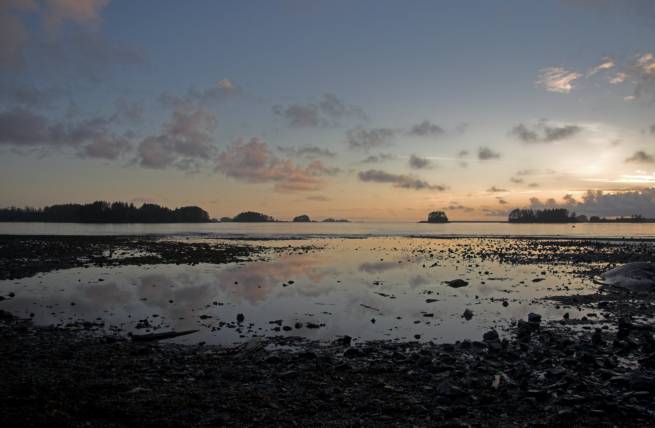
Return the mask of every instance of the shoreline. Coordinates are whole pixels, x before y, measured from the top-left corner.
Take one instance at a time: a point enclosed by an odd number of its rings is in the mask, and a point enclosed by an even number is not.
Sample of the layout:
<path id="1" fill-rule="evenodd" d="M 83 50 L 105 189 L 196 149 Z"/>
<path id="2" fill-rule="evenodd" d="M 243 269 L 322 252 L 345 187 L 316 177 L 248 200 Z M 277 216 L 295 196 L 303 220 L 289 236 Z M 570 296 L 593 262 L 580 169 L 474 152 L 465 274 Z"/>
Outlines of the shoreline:
<path id="1" fill-rule="evenodd" d="M 655 305 L 653 296 L 598 290 L 593 293 L 548 298 L 555 304 L 580 309 L 580 314 L 599 310 L 602 317 L 543 321 L 537 313 L 509 325 L 506 335 L 490 329 L 476 340 L 445 342 L 402 340 L 357 341 L 345 336 L 321 342 L 286 335 L 252 339 L 236 346 L 169 343 L 155 340 L 142 342 L 97 328 L 93 323 L 73 323 L 66 327 L 36 326 L 28 319 L 19 319 L 0 308 L 0 366 L 3 370 L 0 392 L 0 421 L 3 425 L 97 427 L 148 426 L 192 427 L 205 426 L 481 426 L 630 426 L 651 424 L 655 415 L 655 344 L 653 320 Z M 89 265 L 104 267 L 126 265 L 227 263 L 266 259 L 276 248 L 234 242 L 178 241 L 139 236 L 32 236 L 0 235 L 0 272 L 20 278 L 52 270 Z M 626 242 L 594 239 L 558 239 L 503 238 L 510 245 L 481 247 L 466 256 L 492 258 L 511 267 L 529 264 L 580 265 L 579 275 L 593 276 L 610 266 L 636 260 L 653 260 L 655 247 L 649 242 Z M 305 251 L 315 249 L 301 241 L 287 251 Z M 104 253 L 109 250 L 121 255 L 117 258 Z"/>

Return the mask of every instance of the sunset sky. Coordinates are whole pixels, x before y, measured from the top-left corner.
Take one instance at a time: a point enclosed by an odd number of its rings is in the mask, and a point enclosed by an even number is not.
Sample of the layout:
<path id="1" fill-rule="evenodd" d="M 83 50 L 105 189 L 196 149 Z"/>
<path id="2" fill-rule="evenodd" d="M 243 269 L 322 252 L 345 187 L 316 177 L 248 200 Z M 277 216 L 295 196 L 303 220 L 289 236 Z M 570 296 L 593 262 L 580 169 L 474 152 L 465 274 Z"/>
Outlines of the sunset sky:
<path id="1" fill-rule="evenodd" d="M 451 219 L 504 219 L 512 207 L 562 206 L 586 215 L 655 215 L 655 3 L 649 0 L 455 1 L 320 1 L 314 0 L 254 1 L 0 0 L 0 206 L 41 206 L 55 203 L 106 200 L 160 203 L 167 206 L 200 205 L 216 218 L 254 209 L 284 220 L 304 212 L 314 218 L 343 217 L 355 220 L 421 220 L 432 210 L 445 210 Z"/>

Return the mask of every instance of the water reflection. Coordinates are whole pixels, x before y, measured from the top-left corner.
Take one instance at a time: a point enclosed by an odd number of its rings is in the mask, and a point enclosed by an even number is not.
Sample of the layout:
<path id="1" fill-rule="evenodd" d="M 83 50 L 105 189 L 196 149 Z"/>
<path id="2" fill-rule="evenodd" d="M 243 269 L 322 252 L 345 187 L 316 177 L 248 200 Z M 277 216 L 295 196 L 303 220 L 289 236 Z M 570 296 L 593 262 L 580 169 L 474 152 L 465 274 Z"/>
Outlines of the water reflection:
<path id="1" fill-rule="evenodd" d="M 525 318 L 530 311 L 540 312 L 545 318 L 559 318 L 567 311 L 575 318 L 575 308 L 558 308 L 537 299 L 547 295 L 586 292 L 594 288 L 593 284 L 576 276 L 574 266 L 514 265 L 502 264 L 480 256 L 485 248 L 500 243 L 480 240 L 438 240 L 399 238 L 370 238 L 366 239 L 332 239 L 311 241 L 323 249 L 306 252 L 282 252 L 270 260 L 224 265 L 171 265 L 76 269 L 55 272 L 19 281 L 0 281 L 3 296 L 12 291 L 16 296 L 0 303 L 1 308 L 26 317 L 32 316 L 37 323 L 65 325 L 79 321 L 103 322 L 106 329 L 145 332 L 161 329 L 202 329 L 198 334 L 177 339 L 181 342 L 233 343 L 256 336 L 281 334 L 328 340 L 346 334 L 362 339 L 436 340 L 479 339 L 483 331 L 495 326 L 504 327 L 513 319 Z M 460 288 L 450 288 L 444 282 L 464 278 L 470 285 Z M 308 245 L 306 241 L 274 242 L 275 246 Z M 474 317 L 468 321 L 461 316 L 468 307 Z M 244 314 L 245 322 L 236 323 L 237 314 Z"/>

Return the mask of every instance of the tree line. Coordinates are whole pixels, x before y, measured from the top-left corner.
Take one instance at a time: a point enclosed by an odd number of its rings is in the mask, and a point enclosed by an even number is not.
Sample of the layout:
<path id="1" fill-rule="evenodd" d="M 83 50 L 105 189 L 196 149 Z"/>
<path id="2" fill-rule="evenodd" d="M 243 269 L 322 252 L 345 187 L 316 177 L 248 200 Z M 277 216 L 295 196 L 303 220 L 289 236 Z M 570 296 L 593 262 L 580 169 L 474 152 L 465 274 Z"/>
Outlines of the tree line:
<path id="1" fill-rule="evenodd" d="M 511 223 L 581 223 L 588 222 L 592 223 L 615 222 L 633 223 L 644 222 L 654 222 L 654 219 L 649 219 L 637 214 L 627 217 L 621 217 L 609 219 L 604 217 L 594 216 L 588 217 L 585 215 L 577 215 L 575 212 L 571 213 L 566 209 L 562 208 L 553 208 L 551 209 L 536 210 L 528 209 L 514 209 L 509 213 L 508 220 Z"/>
<path id="2" fill-rule="evenodd" d="M 145 203 L 138 207 L 132 203 L 96 201 L 88 204 L 78 204 L 72 203 L 52 205 L 41 208 L 22 208 L 12 207 L 0 209 L 0 222 L 63 222 L 86 223 L 199 223 L 211 221 L 208 213 L 197 206 L 188 206 L 172 209 L 155 204 Z"/>

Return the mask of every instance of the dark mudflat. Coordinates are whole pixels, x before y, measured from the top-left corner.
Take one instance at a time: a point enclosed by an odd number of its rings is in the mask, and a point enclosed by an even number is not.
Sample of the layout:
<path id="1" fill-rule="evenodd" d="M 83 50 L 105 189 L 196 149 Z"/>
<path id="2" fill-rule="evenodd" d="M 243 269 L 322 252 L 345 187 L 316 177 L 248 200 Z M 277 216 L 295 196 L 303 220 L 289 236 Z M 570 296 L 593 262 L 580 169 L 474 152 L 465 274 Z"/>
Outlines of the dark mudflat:
<path id="1" fill-rule="evenodd" d="M 270 350 L 259 344 L 237 348 L 174 345 L 164 343 L 142 344 L 115 337 L 100 337 L 66 330 L 34 327 L 27 321 L 16 320 L 4 313 L 0 326 L 2 380 L 0 384 L 0 425 L 5 426 L 65 426 L 78 427 L 169 426 L 447 426 L 650 426 L 655 418 L 655 343 L 650 332 L 621 325 L 618 335 L 602 332 L 576 334 L 550 327 L 519 328 L 507 339 L 499 340 L 495 334 L 485 334 L 485 341 L 450 344 L 373 342 L 350 347 L 346 339 L 327 345 L 291 339 L 270 339 L 267 343 L 292 345 L 292 350 Z M 634 362 L 634 368 L 621 363 L 626 359 Z"/>

